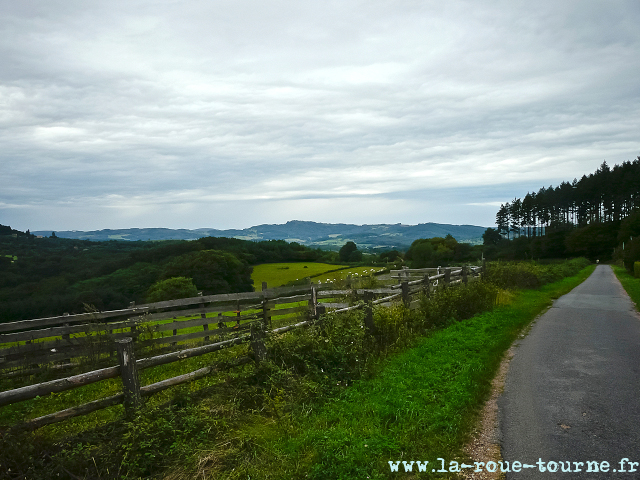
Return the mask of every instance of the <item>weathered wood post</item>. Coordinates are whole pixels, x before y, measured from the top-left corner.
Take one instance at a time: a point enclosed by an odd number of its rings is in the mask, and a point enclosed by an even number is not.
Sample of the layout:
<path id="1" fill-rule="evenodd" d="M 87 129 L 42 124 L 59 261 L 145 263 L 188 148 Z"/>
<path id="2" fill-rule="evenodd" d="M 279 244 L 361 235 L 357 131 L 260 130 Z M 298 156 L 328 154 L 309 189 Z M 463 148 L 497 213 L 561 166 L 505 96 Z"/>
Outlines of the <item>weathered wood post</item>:
<path id="1" fill-rule="evenodd" d="M 316 320 L 318 316 L 317 311 L 318 302 L 317 301 L 317 291 L 315 287 L 316 286 L 311 286 L 311 297 L 308 303 L 309 307 L 309 315 L 310 319 Z"/>
<path id="2" fill-rule="evenodd" d="M 263 281 L 262 284 L 262 290 L 263 292 L 267 290 L 267 282 Z"/>
<path id="3" fill-rule="evenodd" d="M 222 313 L 218 313 L 217 320 L 218 318 L 218 324 L 217 322 L 218 329 L 221 329 L 226 327 L 226 323 L 223 320 L 223 315 Z"/>
<path id="4" fill-rule="evenodd" d="M 63 340 L 65 340 L 70 343 L 70 334 L 63 334 L 62 337 Z M 69 358 L 63 360 L 63 363 L 71 363 L 71 359 Z M 65 327 L 69 327 L 71 325 L 67 322 L 66 322 L 62 325 Z M 64 316 L 69 316 L 69 313 L 65 313 Z"/>
<path id="5" fill-rule="evenodd" d="M 451 278 L 451 269 L 450 267 L 446 267 L 444 273 L 444 280 L 445 286 L 448 286 L 450 284 Z"/>
<path id="6" fill-rule="evenodd" d="M 466 266 L 462 266 L 462 281 L 465 286 L 468 282 L 468 273 L 467 271 L 468 267 Z"/>
<path id="7" fill-rule="evenodd" d="M 137 327 L 135 324 L 131 326 L 130 331 L 132 336 L 135 337 L 137 334 Z M 134 309 L 135 305 L 135 301 L 131 301 L 129 305 L 130 310 L 131 309 Z"/>
<path id="8" fill-rule="evenodd" d="M 240 325 L 241 309 L 240 300 L 237 301 L 236 317 L 237 317 L 236 321 L 236 325 Z"/>
<path id="9" fill-rule="evenodd" d="M 270 327 L 271 323 L 271 318 L 273 303 L 272 301 L 265 298 L 262 303 L 263 316 L 262 321 L 263 319 L 264 328 L 267 329 Z"/>
<path id="10" fill-rule="evenodd" d="M 205 305 L 203 298 L 199 304 L 202 311 L 200 315 L 202 319 L 206 319 Z M 204 323 L 203 328 L 204 332 L 209 330 L 209 324 Z M 210 336 L 206 336 L 205 335 L 204 340 L 206 342 L 210 340 Z M 199 292 L 199 296 L 201 297 L 203 296 L 203 292 Z"/>
<path id="11" fill-rule="evenodd" d="M 423 285 L 423 290 L 427 297 L 428 298 L 430 297 L 431 283 L 430 278 L 428 274 L 424 274 Z"/>
<path id="12" fill-rule="evenodd" d="M 373 292 L 365 290 L 363 295 L 365 303 L 364 308 L 365 315 L 364 320 L 365 327 L 369 335 L 376 335 L 376 330 L 375 325 L 373 319 L 373 304 L 372 304 L 374 296 Z"/>
<path id="13" fill-rule="evenodd" d="M 256 363 L 259 363 L 267 359 L 267 350 L 264 341 L 265 334 L 263 325 L 257 322 L 253 322 L 251 325 L 251 338 L 250 342 L 252 350 L 253 351 Z"/>
<path id="14" fill-rule="evenodd" d="M 116 340 L 116 345 L 123 387 L 125 412 L 127 417 L 131 418 L 142 404 L 140 392 L 140 385 L 136 361 L 133 346 L 133 340 L 130 336 L 122 339 Z"/>
<path id="15" fill-rule="evenodd" d="M 402 300 L 404 305 L 408 308 L 410 304 L 409 292 L 409 288 L 408 281 L 404 280 L 401 284 Z"/>

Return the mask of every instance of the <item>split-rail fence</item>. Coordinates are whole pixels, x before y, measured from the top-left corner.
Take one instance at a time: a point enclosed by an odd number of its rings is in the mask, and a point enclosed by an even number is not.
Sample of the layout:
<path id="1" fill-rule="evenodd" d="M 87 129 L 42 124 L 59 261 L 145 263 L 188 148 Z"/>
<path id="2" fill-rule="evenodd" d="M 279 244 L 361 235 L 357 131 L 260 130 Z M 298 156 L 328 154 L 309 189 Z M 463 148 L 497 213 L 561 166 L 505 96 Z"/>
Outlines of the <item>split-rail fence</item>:
<path id="1" fill-rule="evenodd" d="M 141 405 L 141 399 L 176 385 L 195 380 L 219 371 L 267 359 L 264 334 L 279 334 L 320 321 L 327 311 L 338 313 L 365 307 L 364 326 L 371 335 L 375 334 L 371 306 L 378 304 L 386 305 L 400 300 L 409 308 L 416 308 L 419 292 L 430 294 L 442 286 L 464 283 L 479 278 L 483 267 L 468 266 L 455 268 L 402 269 L 389 272 L 394 285 L 371 289 L 349 288 L 337 289 L 330 284 L 272 288 L 268 290 L 265 282 L 262 291 L 203 296 L 159 302 L 137 306 L 133 304 L 127 309 L 51 317 L 0 324 L 0 378 L 27 376 L 35 374 L 91 366 L 99 368 L 69 376 L 0 392 L 0 407 L 76 388 L 111 378 L 122 377 L 122 393 L 33 419 L 11 428 L 34 429 L 118 404 L 124 404 L 128 415 Z M 139 384 L 138 371 L 217 351 L 249 342 L 253 354 L 238 357 L 145 386 Z"/>

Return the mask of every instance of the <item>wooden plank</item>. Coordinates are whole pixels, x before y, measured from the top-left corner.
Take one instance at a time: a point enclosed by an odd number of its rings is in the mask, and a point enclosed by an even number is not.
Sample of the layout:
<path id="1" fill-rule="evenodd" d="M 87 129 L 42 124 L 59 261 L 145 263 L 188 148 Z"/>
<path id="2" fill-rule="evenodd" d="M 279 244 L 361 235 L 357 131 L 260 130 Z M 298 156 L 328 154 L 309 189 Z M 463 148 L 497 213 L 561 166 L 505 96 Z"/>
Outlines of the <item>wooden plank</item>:
<path id="1" fill-rule="evenodd" d="M 398 299 L 402 297 L 402 292 L 389 296 L 379 299 L 373 301 L 372 304 L 376 305 L 377 304 L 384 304 L 389 301 L 394 299 Z"/>
<path id="2" fill-rule="evenodd" d="M 178 330 L 206 325 L 215 325 L 221 321 L 226 322 L 237 322 L 238 320 L 243 321 L 256 319 L 258 314 L 249 314 L 244 316 L 236 317 L 227 316 L 217 317 L 199 318 L 191 320 L 185 320 L 152 326 L 153 331 L 159 332 L 177 329 Z M 217 334 L 214 327 L 211 331 L 213 335 Z"/>
<path id="3" fill-rule="evenodd" d="M 142 396 L 149 396 L 164 390 L 173 386 L 193 381 L 219 371 L 247 364 L 252 362 L 251 358 L 244 356 L 231 361 L 209 366 L 181 375 L 167 379 L 140 388 Z"/>
<path id="4" fill-rule="evenodd" d="M 24 376 L 28 376 L 53 370 L 65 370 L 75 368 L 81 365 L 79 363 L 70 363 L 66 364 L 53 365 L 41 367 L 16 369 L 0 374 L 0 378 L 7 378 Z"/>
<path id="5" fill-rule="evenodd" d="M 141 308 L 137 307 L 125 309 L 93 313 L 86 313 L 73 315 L 42 318 L 5 323 L 0 323 L 0 333 L 7 332 L 16 332 L 22 330 L 41 328 L 50 326 L 61 325 L 65 323 L 76 323 L 81 322 L 90 323 L 94 321 L 117 317 L 140 315 L 146 311 Z"/>
<path id="6" fill-rule="evenodd" d="M 124 393 L 97 400 L 81 405 L 30 420 L 22 424 L 12 428 L 11 430 L 19 430 L 23 429 L 34 430 L 41 427 L 63 421 L 67 419 L 88 414 L 92 412 L 122 403 L 124 399 Z"/>
<path id="7" fill-rule="evenodd" d="M 287 315 L 297 313 L 308 312 L 308 306 L 307 305 L 303 306 L 294 307 L 279 309 L 275 309 L 271 311 L 271 317 Z"/>
<path id="8" fill-rule="evenodd" d="M 44 366 L 53 362 L 64 361 L 70 358 L 83 358 L 68 352 L 63 352 L 61 353 L 55 353 L 48 355 L 42 355 L 38 356 L 32 355 L 8 360 L 0 365 L 3 370 L 18 367 L 23 367 L 26 365 L 40 365 Z"/>
<path id="9" fill-rule="evenodd" d="M 99 333 L 117 329 L 128 328 L 133 326 L 142 324 L 142 320 L 133 319 L 122 322 L 106 323 L 94 323 L 68 326 L 52 327 L 22 332 L 0 334 L 0 344 L 22 341 L 35 340 L 52 337 L 60 336 L 66 334 L 73 334 L 89 332 L 90 333 Z"/>
<path id="10" fill-rule="evenodd" d="M 298 328 L 312 324 L 315 320 L 308 320 L 294 324 L 274 329 L 270 332 L 273 334 L 280 334 Z"/>
<path id="11" fill-rule="evenodd" d="M 328 290 L 324 291 L 318 291 L 317 295 L 319 299 L 320 298 L 324 298 L 338 296 L 350 296 L 353 292 L 353 290 Z"/>
<path id="12" fill-rule="evenodd" d="M 286 297 L 280 297 L 273 299 L 275 304 L 280 304 L 295 303 L 305 301 L 309 301 L 311 298 L 311 294 L 305 294 L 301 295 L 298 295 Z"/>
<path id="13" fill-rule="evenodd" d="M 409 273 L 422 274 L 437 273 L 438 268 L 436 267 L 426 267 L 428 268 L 414 269 L 391 270 L 388 272 L 392 275 L 399 275 L 406 272 Z"/>
<path id="14" fill-rule="evenodd" d="M 243 335 L 245 336 L 238 337 L 220 342 L 170 353 L 142 359 L 137 360 L 138 368 L 143 369 L 174 362 L 175 361 L 205 354 L 245 343 L 250 340 L 250 335 Z"/>
<path id="15" fill-rule="evenodd" d="M 390 287 L 386 288 L 364 289 L 359 289 L 355 290 L 358 295 L 365 295 L 365 292 L 370 292 L 377 295 L 395 293 L 393 289 Z"/>
<path id="16" fill-rule="evenodd" d="M 271 300 L 276 298 L 299 294 L 305 294 L 310 292 L 311 285 L 305 285 L 303 286 L 280 287 L 272 289 L 269 289 L 264 292 L 265 296 L 264 298 Z"/>
<path id="17" fill-rule="evenodd" d="M 141 346 L 145 346 L 157 344 L 173 343 L 195 339 L 201 338 L 207 336 L 212 336 L 227 333 L 246 331 L 250 329 L 250 324 L 248 323 L 240 326 L 204 331 L 206 330 L 179 335 L 172 335 L 146 340 L 138 343 Z"/>
<path id="18" fill-rule="evenodd" d="M 16 355 L 31 354 L 39 352 L 51 351 L 53 348 L 57 351 L 70 347 L 77 349 L 80 353 L 80 349 L 85 348 L 93 342 L 97 345 L 101 345 L 117 339 L 129 336 L 137 336 L 141 332 L 117 332 L 119 333 L 106 334 L 103 336 L 88 336 L 68 338 L 58 338 L 54 340 L 44 341 L 13 346 L 0 349 L 0 356 L 8 357 L 12 355 Z"/>
<path id="19" fill-rule="evenodd" d="M 363 304 L 358 304 L 360 305 L 356 305 L 336 310 L 332 313 L 340 313 L 356 309 L 358 309 L 363 307 Z"/>
<path id="20" fill-rule="evenodd" d="M 348 307 L 350 305 L 347 303 L 336 303 L 324 302 L 320 304 L 326 308 L 333 309 L 339 309 Z"/>
<path id="21" fill-rule="evenodd" d="M 3 406 L 35 398 L 37 396 L 43 396 L 75 388 L 99 381 L 120 376 L 120 366 L 114 366 L 93 371 L 61 379 L 45 382 L 38 384 L 2 392 L 0 392 L 0 406 Z"/>

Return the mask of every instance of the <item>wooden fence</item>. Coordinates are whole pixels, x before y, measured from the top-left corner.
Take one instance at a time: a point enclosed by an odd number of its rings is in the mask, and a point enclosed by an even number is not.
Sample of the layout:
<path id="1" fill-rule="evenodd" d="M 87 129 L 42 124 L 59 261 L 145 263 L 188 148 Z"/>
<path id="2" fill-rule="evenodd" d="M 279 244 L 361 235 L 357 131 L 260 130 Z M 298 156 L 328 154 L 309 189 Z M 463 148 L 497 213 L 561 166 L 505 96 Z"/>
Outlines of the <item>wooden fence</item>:
<path id="1" fill-rule="evenodd" d="M 129 414 L 141 405 L 141 398 L 180 384 L 198 379 L 215 372 L 266 359 L 265 334 L 278 334 L 317 322 L 327 310 L 337 313 L 365 307 L 365 326 L 369 333 L 374 333 L 372 306 L 378 304 L 387 305 L 394 301 L 402 301 L 409 309 L 417 306 L 419 293 L 431 294 L 441 286 L 465 283 L 479 277 L 482 267 L 463 267 L 452 269 L 406 269 L 391 271 L 391 278 L 398 280 L 397 284 L 380 288 L 335 290 L 329 285 L 314 285 L 268 289 L 264 283 L 262 292 L 255 292 L 202 296 L 135 306 L 121 310 L 68 315 L 0 324 L 0 372 L 7 377 L 68 368 L 84 365 L 103 365 L 87 372 L 0 392 L 0 407 L 46 395 L 71 389 L 119 376 L 123 382 L 122 393 L 31 420 L 17 427 L 34 429 L 121 403 Z M 250 343 L 253 354 L 218 363 L 146 386 L 139 386 L 138 371 L 217 351 L 244 343 Z"/>

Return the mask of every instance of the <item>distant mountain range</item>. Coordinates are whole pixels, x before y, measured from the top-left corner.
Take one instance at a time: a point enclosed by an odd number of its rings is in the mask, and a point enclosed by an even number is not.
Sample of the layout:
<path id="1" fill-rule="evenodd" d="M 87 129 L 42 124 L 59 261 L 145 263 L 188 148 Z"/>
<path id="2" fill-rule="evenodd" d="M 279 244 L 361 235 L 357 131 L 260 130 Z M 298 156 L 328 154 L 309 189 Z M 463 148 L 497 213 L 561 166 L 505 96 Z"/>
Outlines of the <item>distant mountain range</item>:
<path id="1" fill-rule="evenodd" d="M 139 240 L 193 240 L 207 236 L 236 238 L 246 240 L 283 240 L 326 249 L 338 248 L 348 241 L 353 241 L 362 249 L 374 249 L 407 248 L 415 240 L 421 238 L 444 237 L 449 233 L 460 242 L 482 243 L 481 237 L 487 227 L 467 225 L 456 225 L 429 223 L 415 225 L 391 224 L 364 225 L 319 223 L 307 221 L 290 221 L 285 224 L 264 224 L 240 230 L 236 229 L 222 230 L 204 228 L 192 230 L 182 229 L 151 228 L 111 229 L 95 231 L 55 231 L 57 236 L 63 238 L 83 239 L 95 241 L 122 240 L 134 241 Z M 52 231 L 33 231 L 34 235 L 50 236 Z"/>

